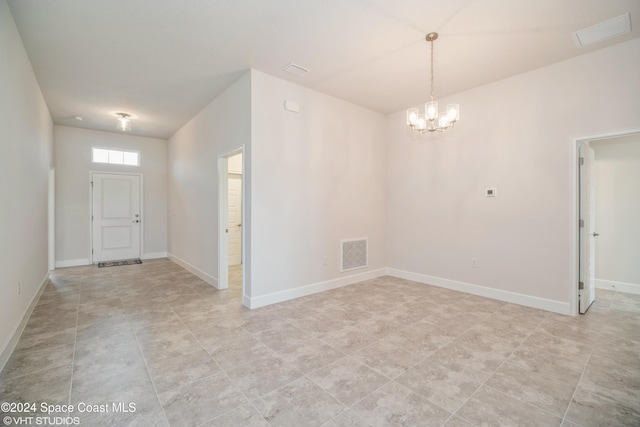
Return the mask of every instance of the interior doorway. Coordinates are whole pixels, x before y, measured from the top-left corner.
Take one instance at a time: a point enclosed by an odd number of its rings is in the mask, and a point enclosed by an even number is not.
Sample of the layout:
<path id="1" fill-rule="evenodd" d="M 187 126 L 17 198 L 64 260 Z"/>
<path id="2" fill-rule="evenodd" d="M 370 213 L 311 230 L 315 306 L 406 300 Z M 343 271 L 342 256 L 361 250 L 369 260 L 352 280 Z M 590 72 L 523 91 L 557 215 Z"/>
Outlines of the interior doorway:
<path id="1" fill-rule="evenodd" d="M 575 246 L 573 258 L 574 266 L 571 306 L 571 314 L 585 314 L 596 298 L 596 291 L 598 280 L 596 268 L 596 256 L 598 252 L 596 247 L 600 233 L 596 215 L 598 201 L 596 197 L 596 157 L 594 149 L 609 140 L 636 135 L 640 135 L 640 128 L 578 138 L 574 139 L 576 156 L 574 164 L 576 167 L 574 175 L 575 179 L 573 190 L 575 205 L 574 215 L 575 225 L 573 232 Z"/>
<path id="2" fill-rule="evenodd" d="M 219 262 L 218 289 L 225 289 L 242 294 L 244 282 L 243 278 L 244 262 L 243 238 L 244 234 L 243 220 L 244 216 L 243 202 L 244 198 L 243 167 L 243 149 L 238 149 L 219 157 L 219 203 Z"/>

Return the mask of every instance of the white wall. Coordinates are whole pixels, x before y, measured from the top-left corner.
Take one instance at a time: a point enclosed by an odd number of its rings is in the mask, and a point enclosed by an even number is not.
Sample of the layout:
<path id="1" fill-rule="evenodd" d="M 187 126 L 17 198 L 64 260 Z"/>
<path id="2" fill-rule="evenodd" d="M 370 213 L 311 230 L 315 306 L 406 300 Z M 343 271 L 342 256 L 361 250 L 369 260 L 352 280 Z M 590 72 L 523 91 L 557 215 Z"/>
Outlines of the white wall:
<path id="1" fill-rule="evenodd" d="M 417 279 L 566 313 L 570 313 L 573 269 L 573 167 L 575 152 L 574 138 L 638 126 L 640 122 L 640 38 L 439 100 L 444 104 L 455 101 L 461 105 L 461 120 L 451 133 L 413 138 L 407 135 L 404 111 L 389 115 L 387 122 L 388 165 L 387 174 L 387 225 L 388 265 Z M 485 198 L 485 187 L 497 187 L 497 198 Z M 479 268 L 471 268 L 471 257 L 478 257 Z"/>
<path id="2" fill-rule="evenodd" d="M 48 273 L 47 248 L 48 228 L 47 224 L 48 174 L 52 159 L 52 121 L 15 24 L 5 0 L 0 0 L 0 73 L 0 274 L 0 370 L 4 364 L 17 339 L 14 334 Z M 21 294 L 17 294 L 17 284 L 21 283 Z"/>
<path id="3" fill-rule="evenodd" d="M 139 173 L 143 174 L 143 208 L 144 212 L 143 225 L 144 229 L 143 258 L 163 257 L 167 255 L 167 140 L 149 138 L 120 133 L 98 131 L 55 125 L 54 130 L 56 169 L 56 267 L 88 264 L 90 259 L 90 171 L 100 172 Z M 91 150 L 93 146 L 107 148 L 140 151 L 141 167 L 104 164 L 95 164 L 91 162 Z"/>
<path id="4" fill-rule="evenodd" d="M 322 289 L 356 273 L 371 271 L 385 266 L 385 121 L 382 115 L 254 70 L 251 74 L 252 104 L 251 216 L 252 220 L 252 305 L 260 305 Z M 369 237 L 369 268 L 348 273 L 339 273 L 340 239 Z M 289 112 L 282 108 L 285 100 L 300 103 L 300 113 Z M 322 264 L 326 255 L 327 265 Z"/>
<path id="5" fill-rule="evenodd" d="M 218 265 L 218 156 L 245 145 L 244 157 L 246 162 L 250 160 L 251 126 L 250 93 L 251 89 L 249 73 L 247 73 L 174 134 L 169 140 L 169 247 L 170 257 L 213 285 L 217 285 Z M 250 170 L 244 170 L 245 194 L 250 198 Z M 250 234 L 250 220 L 245 220 L 243 224 L 246 240 Z M 245 251 L 251 250 L 244 240 Z"/>
<path id="6" fill-rule="evenodd" d="M 596 274 L 597 280 L 624 286 L 635 285 L 640 294 L 640 265 L 638 261 L 640 256 L 640 134 L 591 143 L 595 150 L 596 230 L 600 235 L 596 240 Z"/>

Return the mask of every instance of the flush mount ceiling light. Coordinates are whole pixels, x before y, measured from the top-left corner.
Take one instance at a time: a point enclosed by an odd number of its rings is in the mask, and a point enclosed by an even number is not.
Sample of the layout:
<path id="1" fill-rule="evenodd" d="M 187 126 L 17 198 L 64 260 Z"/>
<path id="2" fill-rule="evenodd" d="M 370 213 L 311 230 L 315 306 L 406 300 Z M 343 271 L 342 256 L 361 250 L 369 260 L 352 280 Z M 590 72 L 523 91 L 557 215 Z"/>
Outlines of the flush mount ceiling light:
<path id="1" fill-rule="evenodd" d="M 422 134 L 426 132 L 443 132 L 452 127 L 459 119 L 459 104 L 448 104 L 445 112 L 438 112 L 438 104 L 434 97 L 434 86 L 433 43 L 438 37 L 438 33 L 433 32 L 426 35 L 426 40 L 430 43 L 431 51 L 430 60 L 431 58 L 430 77 L 431 86 L 430 93 L 430 101 L 425 104 L 425 112 L 422 116 L 418 108 L 412 108 L 407 110 L 407 124 L 412 130 Z"/>
<path id="2" fill-rule="evenodd" d="M 124 132 L 131 131 L 130 121 L 131 115 L 127 113 L 119 112 L 121 113 L 116 113 L 118 123 L 117 124 L 117 129 Z"/>

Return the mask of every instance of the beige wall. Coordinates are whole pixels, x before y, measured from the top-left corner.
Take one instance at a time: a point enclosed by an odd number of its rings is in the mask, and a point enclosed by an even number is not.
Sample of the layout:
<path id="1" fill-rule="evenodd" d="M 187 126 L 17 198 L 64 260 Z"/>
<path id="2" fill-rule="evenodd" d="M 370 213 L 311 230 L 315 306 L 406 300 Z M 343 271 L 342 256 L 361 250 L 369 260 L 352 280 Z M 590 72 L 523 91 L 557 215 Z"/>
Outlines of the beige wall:
<path id="1" fill-rule="evenodd" d="M 245 162 L 250 160 L 251 127 L 250 96 L 250 78 L 248 72 L 174 134 L 169 140 L 169 251 L 172 258 L 213 285 L 217 285 L 218 267 L 218 156 L 231 151 L 244 145 Z M 250 196 L 250 170 L 245 170 L 244 175 L 244 192 Z M 244 221 L 243 226 L 246 238 L 250 235 L 250 221 Z M 246 241 L 242 244 L 246 250 L 251 250 Z M 251 262 L 248 255 L 246 261 Z"/>
<path id="2" fill-rule="evenodd" d="M 352 275 L 382 268 L 386 266 L 385 227 L 385 123 L 383 115 L 257 71 L 252 71 L 252 206 L 252 288 L 253 304 L 260 304 L 277 301 L 280 296 L 300 295 L 306 285 L 318 291 Z M 340 273 L 340 239 L 369 237 L 369 268 Z M 300 104 L 300 113 L 287 112 L 283 107 L 285 99 Z"/>
<path id="3" fill-rule="evenodd" d="M 97 131 L 56 125 L 54 129 L 56 167 L 56 267 L 62 267 L 76 265 L 87 265 L 90 261 L 90 171 L 143 174 L 143 225 L 144 229 L 143 258 L 163 257 L 167 255 L 167 140 L 142 137 L 121 133 Z M 95 164 L 91 162 L 91 150 L 93 146 L 105 148 L 140 151 L 141 167 L 104 164 Z"/>
<path id="4" fill-rule="evenodd" d="M 47 214 L 49 169 L 52 165 L 52 121 L 23 45 L 5 0 L 0 0 L 0 151 L 0 255 L 0 370 L 16 342 L 12 339 L 25 313 L 47 275 L 48 267 L 48 228 Z M 21 286 L 21 293 L 17 294 L 18 282 Z"/>
<path id="5" fill-rule="evenodd" d="M 640 126 L 640 38 L 454 95 L 440 101 L 444 104 L 455 101 L 461 105 L 461 121 L 451 133 L 413 138 L 407 135 L 404 110 L 388 116 L 387 151 L 387 226 L 388 266 L 411 274 L 417 279 L 567 313 L 571 311 L 573 263 L 573 192 L 575 153 L 574 138 Z M 497 198 L 486 198 L 483 191 L 488 187 L 497 187 Z M 472 256 L 478 258 L 479 268 L 471 267 Z"/>

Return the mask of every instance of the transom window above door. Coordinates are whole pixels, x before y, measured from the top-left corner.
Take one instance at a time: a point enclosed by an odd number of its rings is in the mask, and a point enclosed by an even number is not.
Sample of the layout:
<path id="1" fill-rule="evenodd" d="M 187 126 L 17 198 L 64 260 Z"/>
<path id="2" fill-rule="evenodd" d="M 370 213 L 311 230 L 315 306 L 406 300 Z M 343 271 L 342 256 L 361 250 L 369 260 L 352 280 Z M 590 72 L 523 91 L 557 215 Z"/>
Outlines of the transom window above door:
<path id="1" fill-rule="evenodd" d="M 127 151 L 106 149 L 93 147 L 92 150 L 92 162 L 97 163 L 103 163 L 123 165 L 134 166 L 140 166 L 140 153 L 133 151 Z"/>

